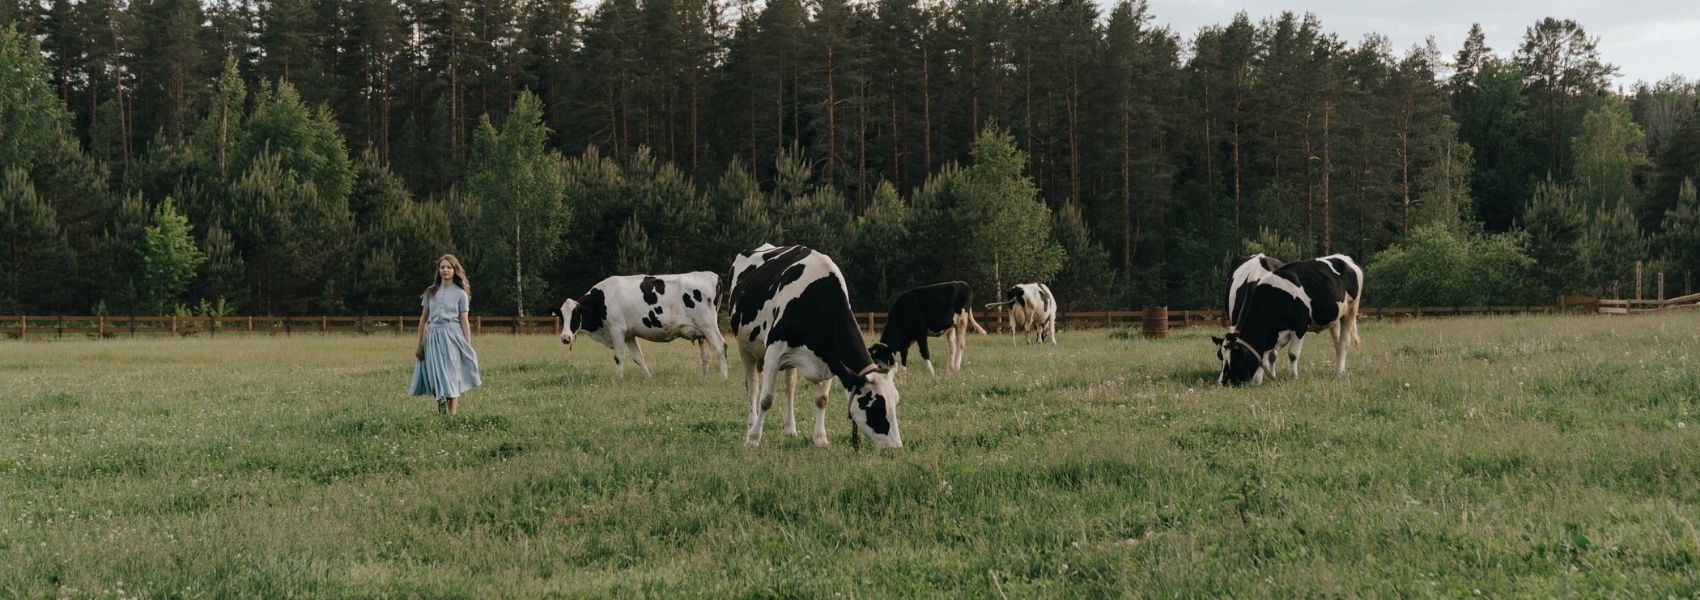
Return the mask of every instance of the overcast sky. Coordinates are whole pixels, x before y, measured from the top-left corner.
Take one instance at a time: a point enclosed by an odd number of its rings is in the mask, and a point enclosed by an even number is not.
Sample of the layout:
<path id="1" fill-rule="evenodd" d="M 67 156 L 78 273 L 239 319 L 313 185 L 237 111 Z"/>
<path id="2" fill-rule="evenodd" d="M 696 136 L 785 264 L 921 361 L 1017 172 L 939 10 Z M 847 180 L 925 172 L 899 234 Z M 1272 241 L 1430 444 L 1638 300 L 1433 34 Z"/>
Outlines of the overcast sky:
<path id="1" fill-rule="evenodd" d="M 1639 80 L 1656 81 L 1674 73 L 1693 79 L 1700 75 L 1700 0 L 1196 0 L 1148 0 L 1155 24 L 1168 26 L 1189 41 L 1201 26 L 1229 23 L 1236 12 L 1245 11 L 1254 23 L 1284 11 L 1316 14 L 1325 30 L 1354 45 L 1371 31 L 1388 37 L 1398 55 L 1432 35 L 1442 53 L 1449 59 L 1461 46 L 1472 23 L 1481 23 L 1489 46 L 1499 55 L 1508 57 L 1515 51 L 1528 27 L 1546 16 L 1576 20 L 1590 36 L 1598 39 L 1601 56 L 1621 70 L 1615 84 L 1626 89 Z M 1098 0 L 1105 15 L 1117 0 Z"/>

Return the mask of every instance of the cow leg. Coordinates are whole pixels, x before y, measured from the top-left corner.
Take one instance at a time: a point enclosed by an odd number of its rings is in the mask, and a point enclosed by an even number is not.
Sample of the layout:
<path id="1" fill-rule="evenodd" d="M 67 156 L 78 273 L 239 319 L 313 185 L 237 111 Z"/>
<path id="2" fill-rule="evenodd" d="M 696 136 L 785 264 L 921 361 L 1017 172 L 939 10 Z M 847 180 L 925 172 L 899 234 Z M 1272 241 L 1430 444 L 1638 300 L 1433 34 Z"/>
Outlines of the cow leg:
<path id="1" fill-rule="evenodd" d="M 1288 347 L 1287 352 L 1290 363 L 1289 367 L 1291 378 L 1295 380 L 1298 378 L 1299 358 L 1302 351 L 1303 341 L 1302 335 L 1295 335 Z"/>
<path id="2" fill-rule="evenodd" d="M 709 357 L 708 354 L 709 348 L 703 339 L 693 340 L 699 351 L 700 376 L 706 377 L 708 372 Z"/>
<path id="3" fill-rule="evenodd" d="M 922 334 L 917 341 L 918 350 L 922 358 L 926 365 L 930 375 L 937 375 L 930 358 L 930 353 L 927 342 L 928 336 Z"/>
<path id="4" fill-rule="evenodd" d="M 813 436 L 813 441 L 816 447 L 828 446 L 829 442 L 825 428 L 826 408 L 833 379 L 829 378 L 819 383 L 815 399 L 815 416 Z"/>
<path id="5" fill-rule="evenodd" d="M 762 435 L 762 427 L 765 413 L 771 406 L 775 390 L 777 374 L 784 350 L 784 345 L 774 344 L 767 347 L 761 368 L 761 384 L 756 394 L 751 395 L 749 426 L 746 436 L 746 447 L 755 447 L 759 445 Z"/>
<path id="6" fill-rule="evenodd" d="M 957 320 L 947 332 L 947 342 L 949 346 L 949 368 L 953 371 L 960 370 L 966 342 L 966 326 Z"/>
<path id="7" fill-rule="evenodd" d="M 795 420 L 795 396 L 798 379 L 798 372 L 794 368 L 788 370 L 787 391 L 787 396 L 784 426 L 784 435 L 795 437 L 799 434 Z"/>
<path id="8" fill-rule="evenodd" d="M 614 355 L 614 361 L 616 365 L 616 376 L 623 379 L 624 360 L 627 350 L 626 344 L 627 340 L 620 332 L 611 332 L 612 348 Z"/>
<path id="9" fill-rule="evenodd" d="M 1337 321 L 1331 329 L 1336 347 L 1336 372 L 1337 376 L 1345 374 L 1347 347 L 1354 337 L 1355 323 L 1344 323 Z"/>
<path id="10" fill-rule="evenodd" d="M 1022 335 L 1022 333 L 1018 331 L 1016 326 L 1017 324 L 1015 314 L 1013 308 L 1009 312 L 1009 325 L 1012 336 L 1012 346 L 1017 344 L 1017 337 Z"/>
<path id="11" fill-rule="evenodd" d="M 707 338 L 707 342 L 709 346 L 715 353 L 717 357 L 719 365 L 720 373 L 724 379 L 728 377 L 727 348 L 727 344 L 716 328 L 711 328 L 708 333 Z"/>
<path id="12" fill-rule="evenodd" d="M 1053 345 L 1057 345 L 1056 334 L 1056 324 L 1055 317 L 1052 317 L 1047 320 L 1048 337 Z"/>
<path id="13" fill-rule="evenodd" d="M 642 370 L 646 377 L 652 377 L 651 371 L 647 365 L 641 347 L 641 342 L 636 338 L 632 338 L 630 341 L 633 353 L 632 356 L 636 363 Z"/>

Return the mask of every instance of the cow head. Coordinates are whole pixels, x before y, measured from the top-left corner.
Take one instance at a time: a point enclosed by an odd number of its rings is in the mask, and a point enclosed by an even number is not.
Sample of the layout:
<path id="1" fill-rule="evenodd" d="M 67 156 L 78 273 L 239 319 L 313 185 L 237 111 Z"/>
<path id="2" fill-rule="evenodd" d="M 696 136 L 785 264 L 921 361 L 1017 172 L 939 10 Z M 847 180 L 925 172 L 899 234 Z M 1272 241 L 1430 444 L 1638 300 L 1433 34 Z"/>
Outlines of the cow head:
<path id="1" fill-rule="evenodd" d="M 897 353 L 894 349 L 882 342 L 878 342 L 868 347 L 870 355 L 874 362 L 884 369 L 892 369 L 895 365 L 897 357 Z"/>
<path id="2" fill-rule="evenodd" d="M 870 439 L 876 448 L 902 448 L 902 441 L 897 418 L 897 407 L 899 399 L 892 374 L 886 369 L 880 368 L 866 374 L 845 387 L 849 403 L 849 415 L 856 428 Z"/>
<path id="3" fill-rule="evenodd" d="M 563 302 L 559 309 L 559 313 L 561 317 L 562 329 L 560 333 L 561 342 L 565 345 L 571 345 L 574 340 L 580 325 L 580 316 L 577 310 L 579 301 L 569 298 Z"/>
<path id="4" fill-rule="evenodd" d="M 1272 372 L 1272 368 L 1264 359 L 1263 355 L 1255 350 L 1252 345 L 1236 332 L 1231 332 L 1221 339 L 1212 335 L 1211 339 L 1216 345 L 1221 368 L 1218 381 L 1223 385 L 1236 386 L 1249 382 L 1260 384 L 1266 373 Z"/>

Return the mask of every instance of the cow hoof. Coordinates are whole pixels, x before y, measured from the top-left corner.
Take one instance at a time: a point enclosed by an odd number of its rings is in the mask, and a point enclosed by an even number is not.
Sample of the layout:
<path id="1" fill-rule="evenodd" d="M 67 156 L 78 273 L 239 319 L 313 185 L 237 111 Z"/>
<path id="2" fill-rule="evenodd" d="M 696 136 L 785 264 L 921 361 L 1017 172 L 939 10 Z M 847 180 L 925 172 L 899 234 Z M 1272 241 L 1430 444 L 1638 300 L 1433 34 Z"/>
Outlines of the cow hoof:
<path id="1" fill-rule="evenodd" d="M 826 447 L 830 445 L 828 438 L 824 436 L 816 436 L 813 440 L 814 445 L 817 447 Z"/>
<path id="2" fill-rule="evenodd" d="M 759 446 L 760 440 L 759 438 L 747 438 L 744 444 L 746 448 L 755 448 Z"/>
<path id="3" fill-rule="evenodd" d="M 799 435 L 799 431 L 795 429 L 788 429 L 784 431 L 785 435 L 792 437 L 796 437 Z"/>

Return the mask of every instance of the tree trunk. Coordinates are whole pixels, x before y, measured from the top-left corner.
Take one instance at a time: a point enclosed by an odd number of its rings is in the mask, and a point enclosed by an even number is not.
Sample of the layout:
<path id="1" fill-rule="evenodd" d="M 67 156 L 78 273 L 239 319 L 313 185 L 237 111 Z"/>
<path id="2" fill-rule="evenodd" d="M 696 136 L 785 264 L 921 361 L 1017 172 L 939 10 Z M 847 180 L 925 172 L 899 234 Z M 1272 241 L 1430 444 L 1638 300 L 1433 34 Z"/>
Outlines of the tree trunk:
<path id="1" fill-rule="evenodd" d="M 833 33 L 830 22 L 827 26 L 826 68 L 826 116 L 827 142 L 825 170 L 821 181 L 832 184 L 837 149 L 836 144 L 836 102 L 834 84 L 834 48 L 830 41 Z"/>
<path id="2" fill-rule="evenodd" d="M 930 65 L 929 48 L 925 36 L 923 35 L 921 47 L 922 55 L 922 88 L 921 92 L 923 103 L 923 167 L 925 171 L 930 173 L 933 167 L 931 156 L 931 128 L 932 130 L 930 107 Z"/>
<path id="3" fill-rule="evenodd" d="M 1065 105 L 1067 111 L 1070 167 L 1070 202 L 1077 209 L 1080 205 L 1080 166 L 1078 132 L 1078 103 L 1080 91 L 1077 72 L 1071 67 Z"/>
<path id="4" fill-rule="evenodd" d="M 515 285 L 516 316 L 521 317 L 525 316 L 523 308 L 523 275 L 521 247 L 522 249 L 521 229 L 519 220 L 516 217 L 515 228 Z"/>
<path id="5" fill-rule="evenodd" d="M 1323 254 L 1332 254 L 1332 223 L 1330 190 L 1331 170 L 1330 139 L 1329 128 L 1332 104 L 1325 101 L 1323 116 L 1323 144 L 1324 148 L 1323 159 L 1322 211 L 1323 221 Z"/>
<path id="6" fill-rule="evenodd" d="M 1120 192 L 1122 204 L 1122 272 L 1128 284 L 1132 284 L 1132 245 L 1133 239 L 1132 230 L 1131 175 L 1132 164 L 1131 159 L 1131 129 L 1132 125 L 1131 102 L 1124 97 L 1122 104 L 1122 130 L 1120 170 Z"/>

